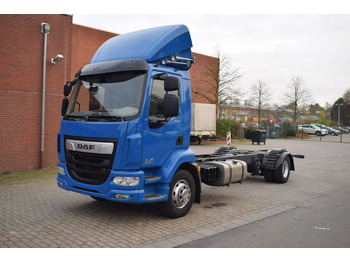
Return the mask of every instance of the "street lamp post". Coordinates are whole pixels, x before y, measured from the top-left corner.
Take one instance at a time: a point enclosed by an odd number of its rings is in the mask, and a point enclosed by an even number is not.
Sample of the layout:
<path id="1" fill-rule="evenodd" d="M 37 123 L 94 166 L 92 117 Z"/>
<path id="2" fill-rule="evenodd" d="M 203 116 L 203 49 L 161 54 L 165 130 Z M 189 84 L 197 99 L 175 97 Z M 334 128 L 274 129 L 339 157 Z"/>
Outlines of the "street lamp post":
<path id="1" fill-rule="evenodd" d="M 343 103 L 339 103 L 338 106 L 338 128 L 340 129 L 341 135 L 340 139 L 340 143 L 342 143 L 342 128 L 340 126 L 340 107 L 342 104 Z"/>
<path id="2" fill-rule="evenodd" d="M 338 128 L 340 125 L 340 105 L 342 104 L 338 104 Z"/>

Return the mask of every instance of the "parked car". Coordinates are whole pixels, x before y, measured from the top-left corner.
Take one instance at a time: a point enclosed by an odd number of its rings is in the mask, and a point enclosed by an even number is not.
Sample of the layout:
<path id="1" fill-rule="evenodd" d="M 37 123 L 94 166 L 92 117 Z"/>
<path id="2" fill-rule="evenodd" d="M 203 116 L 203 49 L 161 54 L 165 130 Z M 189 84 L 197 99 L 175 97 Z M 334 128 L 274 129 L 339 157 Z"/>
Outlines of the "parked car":
<path id="1" fill-rule="evenodd" d="M 348 133 L 350 132 L 350 127 L 344 126 L 340 127 L 342 128 L 342 130 Z"/>
<path id="2" fill-rule="evenodd" d="M 315 125 L 299 125 L 298 128 L 299 130 L 303 130 L 304 133 L 313 134 L 317 136 L 323 135 L 322 136 L 329 134 L 328 133 L 328 131 L 324 128 L 322 128 L 322 129 Z"/>
<path id="3" fill-rule="evenodd" d="M 343 133 L 347 133 L 350 131 L 348 131 L 342 127 L 338 126 L 333 126 L 330 128 L 332 128 L 339 131 Z"/>
<path id="4" fill-rule="evenodd" d="M 329 132 L 327 133 L 333 136 L 337 136 L 341 133 L 340 131 L 330 127 L 326 126 L 324 128 Z"/>

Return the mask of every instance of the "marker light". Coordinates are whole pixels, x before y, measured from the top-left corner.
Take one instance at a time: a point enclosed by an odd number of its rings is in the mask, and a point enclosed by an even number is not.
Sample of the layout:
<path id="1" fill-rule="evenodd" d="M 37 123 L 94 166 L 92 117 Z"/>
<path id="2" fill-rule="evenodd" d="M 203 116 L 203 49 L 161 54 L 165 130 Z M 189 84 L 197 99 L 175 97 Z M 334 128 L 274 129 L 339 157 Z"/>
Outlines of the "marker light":
<path id="1" fill-rule="evenodd" d="M 117 199 L 128 199 L 133 195 L 121 194 L 116 194 L 115 197 Z"/>
<path id="2" fill-rule="evenodd" d="M 63 174 L 61 175 L 65 175 L 65 169 L 63 167 L 59 166 L 58 167 L 58 173 Z"/>

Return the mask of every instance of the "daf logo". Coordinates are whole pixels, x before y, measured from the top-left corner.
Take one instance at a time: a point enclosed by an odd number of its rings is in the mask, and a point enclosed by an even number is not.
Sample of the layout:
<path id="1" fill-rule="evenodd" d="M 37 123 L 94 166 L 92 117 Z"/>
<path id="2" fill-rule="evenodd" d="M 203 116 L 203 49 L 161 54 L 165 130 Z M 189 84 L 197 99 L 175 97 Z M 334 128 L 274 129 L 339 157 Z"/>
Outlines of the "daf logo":
<path id="1" fill-rule="evenodd" d="M 86 153 L 103 154 L 111 154 L 113 153 L 114 145 L 112 142 L 105 142 L 85 141 L 67 139 L 66 142 L 66 149 L 72 151 L 77 151 Z"/>
<path id="2" fill-rule="evenodd" d="M 91 145 L 81 144 L 77 144 L 77 148 L 79 149 L 88 150 L 94 150 L 95 149 L 95 145 Z"/>

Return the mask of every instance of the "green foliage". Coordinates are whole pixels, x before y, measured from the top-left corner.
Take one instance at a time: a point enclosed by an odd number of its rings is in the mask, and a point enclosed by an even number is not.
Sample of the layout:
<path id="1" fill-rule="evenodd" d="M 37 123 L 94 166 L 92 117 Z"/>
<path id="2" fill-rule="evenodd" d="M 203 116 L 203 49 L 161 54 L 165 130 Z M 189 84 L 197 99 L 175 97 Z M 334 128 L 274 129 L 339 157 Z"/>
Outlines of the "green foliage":
<path id="1" fill-rule="evenodd" d="M 291 136 L 295 137 L 296 135 L 296 130 L 293 128 L 291 128 L 287 130 L 287 136 Z"/>
<path id="2" fill-rule="evenodd" d="M 217 136 L 219 136 L 225 138 L 226 138 L 228 130 L 229 131 L 231 132 L 231 138 L 234 139 L 238 139 L 242 138 L 243 131 L 242 130 L 241 124 L 235 120 L 227 119 L 217 119 L 216 124 L 216 130 Z"/>
<path id="3" fill-rule="evenodd" d="M 283 122 L 281 125 L 280 137 L 295 137 L 297 133 L 297 131 L 293 124 L 287 120 L 288 121 Z"/>

